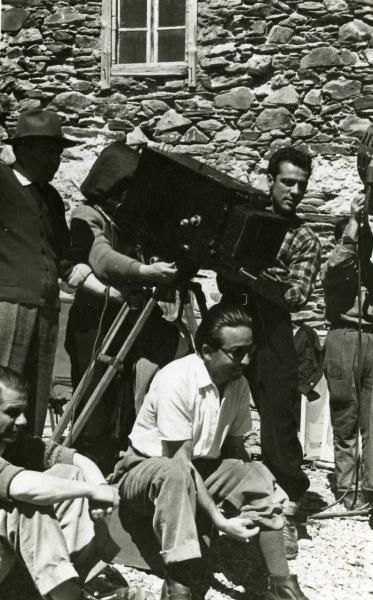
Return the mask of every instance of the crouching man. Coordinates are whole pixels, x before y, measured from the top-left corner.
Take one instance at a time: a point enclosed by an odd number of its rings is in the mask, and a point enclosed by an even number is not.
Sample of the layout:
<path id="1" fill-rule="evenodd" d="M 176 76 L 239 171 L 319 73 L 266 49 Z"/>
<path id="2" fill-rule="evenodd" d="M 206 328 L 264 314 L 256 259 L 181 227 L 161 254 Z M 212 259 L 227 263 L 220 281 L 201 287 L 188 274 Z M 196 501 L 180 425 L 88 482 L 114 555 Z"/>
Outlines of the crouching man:
<path id="1" fill-rule="evenodd" d="M 76 600 L 93 597 L 98 584 L 102 590 L 105 586 L 98 575 L 113 558 L 119 549 L 110 537 L 105 522 L 101 519 L 119 505 L 119 497 L 117 490 L 107 484 L 101 473 L 93 462 L 71 449 L 64 448 L 52 442 L 46 443 L 21 431 L 26 422 L 24 415 L 27 404 L 27 389 L 24 381 L 14 370 L 0 366 L 0 596 L 3 597 L 2 586 L 6 586 L 5 579 L 18 559 L 26 567 L 39 593 L 51 600 Z M 115 588 L 113 583 L 106 580 L 113 600 L 124 597 L 124 588 Z M 87 581 L 85 596 L 82 588 Z"/>
<path id="2" fill-rule="evenodd" d="M 195 341 L 197 353 L 172 362 L 157 374 L 144 401 L 130 436 L 131 445 L 115 470 L 114 481 L 118 483 L 123 506 L 143 514 L 153 514 L 153 528 L 160 545 L 160 552 L 167 576 L 162 591 L 162 600 L 185 600 L 191 597 L 190 588 L 195 567 L 201 556 L 199 509 L 216 529 L 239 541 L 245 542 L 259 534 L 259 544 L 269 572 L 269 587 L 265 596 L 266 600 L 305 600 L 295 576 L 289 574 L 284 545 L 282 507 L 285 497 L 281 489 L 277 488 L 270 472 L 260 463 L 251 461 L 242 441 L 251 427 L 248 384 L 242 373 L 253 351 L 251 321 L 247 312 L 238 306 L 216 305 L 210 309 L 197 330 Z"/>

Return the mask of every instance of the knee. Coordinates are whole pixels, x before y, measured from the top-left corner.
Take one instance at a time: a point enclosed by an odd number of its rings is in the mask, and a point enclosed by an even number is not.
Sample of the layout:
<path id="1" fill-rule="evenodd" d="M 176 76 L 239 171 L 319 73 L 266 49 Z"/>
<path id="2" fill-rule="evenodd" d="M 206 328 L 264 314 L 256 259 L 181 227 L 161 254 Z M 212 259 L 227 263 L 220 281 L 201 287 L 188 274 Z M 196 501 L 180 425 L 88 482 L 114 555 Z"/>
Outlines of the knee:
<path id="1" fill-rule="evenodd" d="M 179 489 L 184 488 L 189 489 L 193 483 L 192 472 L 192 467 L 183 461 L 176 458 L 171 458 L 173 459 L 168 460 L 164 467 L 163 480 L 169 485 Z"/>

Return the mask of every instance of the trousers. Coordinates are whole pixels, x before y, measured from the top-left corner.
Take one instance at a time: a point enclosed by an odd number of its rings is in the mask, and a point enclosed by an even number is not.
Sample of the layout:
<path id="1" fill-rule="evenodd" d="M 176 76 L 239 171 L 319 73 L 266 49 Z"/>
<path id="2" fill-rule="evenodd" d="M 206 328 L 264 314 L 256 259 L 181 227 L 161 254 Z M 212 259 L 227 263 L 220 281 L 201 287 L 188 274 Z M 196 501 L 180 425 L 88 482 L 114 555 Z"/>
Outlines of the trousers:
<path id="1" fill-rule="evenodd" d="M 54 506 L 37 506 L 22 502 L 0 503 L 0 582 L 7 576 L 15 562 L 19 560 L 24 564 L 41 595 L 45 596 L 64 581 L 79 577 L 82 582 L 87 581 L 97 573 L 99 569 L 112 560 L 119 549 L 110 536 L 106 525 L 103 521 L 93 522 L 90 518 L 87 498 L 64 501 Z M 47 471 L 51 475 L 75 480 L 83 478 L 80 469 L 72 465 L 58 464 Z"/>
<path id="2" fill-rule="evenodd" d="M 253 322 L 253 335 L 257 350 L 255 357 L 249 366 L 248 377 L 253 398 L 261 418 L 261 439 L 262 459 L 291 501 L 298 502 L 309 486 L 310 481 L 302 469 L 303 455 L 302 447 L 298 438 L 298 421 L 296 415 L 297 403 L 299 399 L 297 361 L 294 344 L 292 326 L 289 311 L 284 307 L 277 306 L 263 298 L 258 298 L 258 302 L 249 307 Z"/>
<path id="3" fill-rule="evenodd" d="M 29 306 L 16 303 L 0 302 L 0 365 L 10 367 L 25 377 L 29 385 L 28 407 L 27 412 L 27 429 L 31 434 L 41 437 L 43 432 L 51 390 L 53 368 L 57 344 L 58 328 L 58 311 L 47 307 Z"/>
<path id="4" fill-rule="evenodd" d="M 369 492 L 373 492 L 373 333 L 362 332 L 361 357 L 360 372 L 358 362 L 358 333 L 355 329 L 340 328 L 329 331 L 326 340 L 325 371 L 330 397 L 330 406 L 334 448 L 336 483 L 337 491 L 345 491 L 350 484 L 354 469 L 357 434 L 360 429 L 362 441 L 362 488 Z M 360 419 L 358 415 L 358 386 L 360 386 Z"/>
<path id="5" fill-rule="evenodd" d="M 199 533 L 196 519 L 197 511 L 197 492 L 192 469 L 179 459 L 166 457 L 146 458 L 138 455 L 133 449 L 129 447 L 122 464 L 127 471 L 119 481 L 119 490 L 124 507 L 141 514 L 153 516 L 153 529 L 160 546 L 160 555 L 165 565 L 201 557 Z M 200 459 L 192 462 L 200 473 L 214 501 L 231 515 L 243 514 L 265 529 L 281 529 L 283 525 L 282 509 L 286 497 L 283 491 L 276 487 L 272 475 L 260 462 L 245 462 L 234 459 L 220 459 L 214 460 Z"/>

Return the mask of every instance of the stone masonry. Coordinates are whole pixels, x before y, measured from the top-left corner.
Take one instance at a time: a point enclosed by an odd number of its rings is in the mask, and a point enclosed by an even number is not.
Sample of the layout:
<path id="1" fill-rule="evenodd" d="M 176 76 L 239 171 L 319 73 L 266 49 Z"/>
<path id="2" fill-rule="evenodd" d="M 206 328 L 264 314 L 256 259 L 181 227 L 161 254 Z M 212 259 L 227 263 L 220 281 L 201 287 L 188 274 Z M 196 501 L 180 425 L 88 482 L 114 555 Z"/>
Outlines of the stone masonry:
<path id="1" fill-rule="evenodd" d="M 82 142 L 79 146 L 66 152 L 57 185 L 69 207 L 80 200 L 79 186 L 97 154 L 113 139 L 126 139 L 130 145 L 147 143 L 191 155 L 262 189 L 266 188 L 265 170 L 269 154 L 282 145 L 293 143 L 314 155 L 315 169 L 301 212 L 321 238 L 325 257 L 332 247 L 334 223 L 347 212 L 352 196 L 363 189 L 356 168 L 356 152 L 361 134 L 370 124 L 373 113 L 373 0 L 334 0 L 312 1 L 198 0 L 197 86 L 191 89 L 182 77 L 114 77 L 108 91 L 100 88 L 101 26 L 101 3 L 96 0 L 4 0 L 2 8 L 2 36 L 0 46 L 0 160 L 12 161 L 11 150 L 1 143 L 11 134 L 20 111 L 36 107 L 48 107 L 57 111 L 63 119 L 65 134 Z M 319 285 L 307 311 L 295 317 L 295 321 L 306 320 L 323 330 L 323 302 Z"/>

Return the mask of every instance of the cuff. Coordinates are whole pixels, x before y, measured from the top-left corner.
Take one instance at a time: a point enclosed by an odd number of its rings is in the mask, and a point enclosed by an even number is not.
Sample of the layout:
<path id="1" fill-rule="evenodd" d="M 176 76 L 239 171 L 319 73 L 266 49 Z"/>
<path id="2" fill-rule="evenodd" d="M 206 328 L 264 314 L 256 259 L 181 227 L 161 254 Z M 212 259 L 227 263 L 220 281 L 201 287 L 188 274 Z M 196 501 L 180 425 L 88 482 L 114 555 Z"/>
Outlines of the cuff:
<path id="1" fill-rule="evenodd" d="M 61 447 L 60 450 L 59 458 L 58 462 L 65 464 L 73 464 L 73 457 L 76 452 L 76 450 L 71 448 Z"/>
<path id="2" fill-rule="evenodd" d="M 135 277 L 139 276 L 140 269 L 141 263 L 138 261 L 135 260 L 131 263 L 130 268 L 129 279 L 131 279 L 134 275 Z"/>
<path id="3" fill-rule="evenodd" d="M 4 500 L 13 501 L 9 494 L 9 489 L 11 482 L 16 475 L 21 472 L 25 470 L 23 467 L 20 467 L 9 464 L 1 471 L 0 490 L 0 500 Z"/>
<path id="4" fill-rule="evenodd" d="M 78 287 L 79 284 L 83 283 L 92 272 L 92 270 L 89 265 L 82 263 L 78 263 L 80 264 L 75 265 L 68 278 L 67 279 L 66 283 L 72 287 Z"/>
<path id="5" fill-rule="evenodd" d="M 347 245 L 345 246 L 351 245 L 356 246 L 358 240 L 353 238 L 347 234 L 343 234 L 341 240 L 343 245 Z"/>

